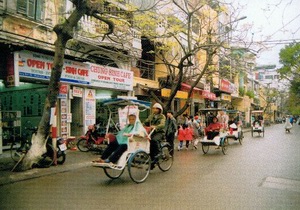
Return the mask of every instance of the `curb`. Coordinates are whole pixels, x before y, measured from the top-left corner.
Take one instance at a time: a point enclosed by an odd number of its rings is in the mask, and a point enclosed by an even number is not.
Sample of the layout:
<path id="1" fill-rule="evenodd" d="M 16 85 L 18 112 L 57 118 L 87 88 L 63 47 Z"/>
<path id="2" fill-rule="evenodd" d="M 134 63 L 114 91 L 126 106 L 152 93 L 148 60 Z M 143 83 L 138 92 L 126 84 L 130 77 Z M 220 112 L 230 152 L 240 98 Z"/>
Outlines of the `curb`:
<path id="1" fill-rule="evenodd" d="M 85 162 L 81 163 L 76 163 L 64 166 L 59 166 L 61 165 L 55 166 L 51 166 L 53 167 L 42 169 L 44 168 L 37 168 L 22 172 L 9 172 L 11 171 L 4 172 L 4 174 L 0 179 L 0 186 L 6 185 L 7 184 L 11 184 L 17 182 L 28 180 L 32 179 L 60 173 L 66 172 L 77 169 L 86 167 L 91 166 L 91 162 Z"/>

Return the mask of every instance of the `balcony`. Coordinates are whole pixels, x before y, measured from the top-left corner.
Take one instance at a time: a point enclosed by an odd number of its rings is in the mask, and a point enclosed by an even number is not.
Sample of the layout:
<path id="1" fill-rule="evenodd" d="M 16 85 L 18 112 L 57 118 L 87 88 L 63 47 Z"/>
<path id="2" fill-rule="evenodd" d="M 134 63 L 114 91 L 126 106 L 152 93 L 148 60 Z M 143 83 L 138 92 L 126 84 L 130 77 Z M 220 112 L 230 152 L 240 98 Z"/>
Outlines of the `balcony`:
<path id="1" fill-rule="evenodd" d="M 108 25 L 101 21 L 93 17 L 84 16 L 80 21 L 74 36 L 82 41 L 86 40 L 89 43 L 93 43 L 97 45 L 112 47 L 121 49 L 126 50 L 135 50 L 140 51 L 142 46 L 141 45 L 141 37 L 138 31 L 134 29 L 130 28 L 130 24 L 125 20 L 117 20 L 123 24 L 116 24 L 114 29 L 114 33 L 109 35 L 109 38 L 103 35 L 108 31 Z"/>

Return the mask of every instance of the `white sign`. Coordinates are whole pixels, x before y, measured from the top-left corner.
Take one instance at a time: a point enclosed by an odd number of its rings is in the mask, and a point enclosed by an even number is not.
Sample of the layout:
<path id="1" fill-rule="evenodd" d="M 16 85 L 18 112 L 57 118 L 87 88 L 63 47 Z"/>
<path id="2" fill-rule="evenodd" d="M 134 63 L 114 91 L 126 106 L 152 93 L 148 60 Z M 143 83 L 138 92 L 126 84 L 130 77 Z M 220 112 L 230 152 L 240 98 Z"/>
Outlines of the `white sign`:
<path id="1" fill-rule="evenodd" d="M 17 63 L 15 71 L 21 78 L 26 78 L 42 80 L 50 80 L 51 72 L 53 64 L 53 57 L 51 56 L 45 55 L 38 53 L 26 51 L 19 51 L 21 52 L 16 52 L 17 56 L 15 56 L 15 63 Z M 73 61 L 65 59 L 64 62 L 60 81 L 67 83 L 87 85 L 90 83 L 89 72 L 89 66 L 84 63 Z"/>
<path id="2" fill-rule="evenodd" d="M 73 86 L 75 87 L 73 87 L 72 96 L 77 97 L 82 97 L 83 95 L 83 88 Z"/>
<path id="3" fill-rule="evenodd" d="M 115 68 L 107 66 L 103 66 L 90 63 L 90 73 L 91 83 L 90 83 L 92 86 L 110 88 L 114 89 L 127 90 L 133 90 L 133 72 L 131 71 L 120 69 Z"/>
<path id="4" fill-rule="evenodd" d="M 85 122 L 85 126 L 91 125 L 95 124 L 96 103 L 95 94 L 95 90 L 93 89 L 85 89 Z"/>

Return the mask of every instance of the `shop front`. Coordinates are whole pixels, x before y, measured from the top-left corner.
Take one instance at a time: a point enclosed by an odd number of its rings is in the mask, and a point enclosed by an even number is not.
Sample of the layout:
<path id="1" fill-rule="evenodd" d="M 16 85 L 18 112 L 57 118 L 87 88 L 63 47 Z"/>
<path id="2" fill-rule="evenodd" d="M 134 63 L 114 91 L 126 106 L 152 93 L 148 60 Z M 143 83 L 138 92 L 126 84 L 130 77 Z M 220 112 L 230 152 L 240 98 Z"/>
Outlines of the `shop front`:
<path id="1" fill-rule="evenodd" d="M 64 61 L 62 73 L 60 81 L 61 82 L 56 109 L 57 119 L 58 134 L 62 136 L 79 136 L 85 133 L 88 125 L 96 123 L 98 118 L 104 114 L 100 106 L 97 105 L 99 101 L 119 95 L 128 95 L 133 89 L 133 72 L 127 70 L 104 66 L 91 63 L 84 63 L 66 59 Z M 13 71 L 11 71 L 9 76 L 14 78 L 13 85 L 16 89 L 29 84 L 43 86 L 45 91 L 40 98 L 40 104 L 44 104 L 44 100 L 47 93 L 47 87 L 50 79 L 53 60 L 52 56 L 46 55 L 39 53 L 28 51 L 15 52 L 13 58 L 14 64 Z M 27 89 L 27 94 L 33 93 L 35 89 Z M 36 117 L 40 119 L 42 112 L 40 107 L 40 112 Z M 21 110 L 24 118 L 26 117 L 25 110 Z M 33 100 L 29 98 L 27 100 Z"/>

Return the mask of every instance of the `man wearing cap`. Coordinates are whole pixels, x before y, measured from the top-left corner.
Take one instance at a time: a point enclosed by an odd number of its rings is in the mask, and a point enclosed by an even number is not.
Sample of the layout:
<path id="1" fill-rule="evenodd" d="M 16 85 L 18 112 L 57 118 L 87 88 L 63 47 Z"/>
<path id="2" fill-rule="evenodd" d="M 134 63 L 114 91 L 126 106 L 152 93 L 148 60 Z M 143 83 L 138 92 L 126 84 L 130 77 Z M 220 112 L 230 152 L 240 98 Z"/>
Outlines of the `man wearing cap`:
<path id="1" fill-rule="evenodd" d="M 151 168 L 152 169 L 154 168 L 156 161 L 157 163 L 157 158 L 156 158 L 159 153 L 159 142 L 163 140 L 165 136 L 165 129 L 164 131 L 165 126 L 166 118 L 163 114 L 163 110 L 162 106 L 158 103 L 155 103 L 152 108 L 152 112 L 144 122 L 144 125 L 149 126 L 150 126 L 151 130 L 156 129 L 152 132 L 151 136 L 150 147 L 150 156 L 152 161 Z"/>

